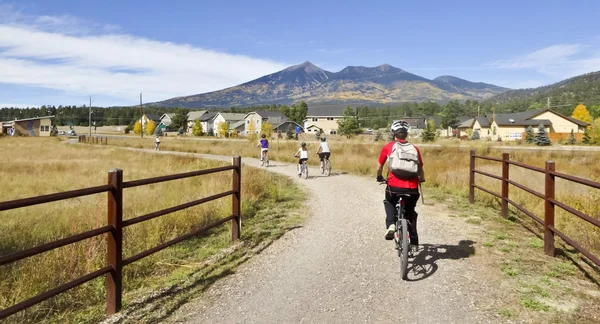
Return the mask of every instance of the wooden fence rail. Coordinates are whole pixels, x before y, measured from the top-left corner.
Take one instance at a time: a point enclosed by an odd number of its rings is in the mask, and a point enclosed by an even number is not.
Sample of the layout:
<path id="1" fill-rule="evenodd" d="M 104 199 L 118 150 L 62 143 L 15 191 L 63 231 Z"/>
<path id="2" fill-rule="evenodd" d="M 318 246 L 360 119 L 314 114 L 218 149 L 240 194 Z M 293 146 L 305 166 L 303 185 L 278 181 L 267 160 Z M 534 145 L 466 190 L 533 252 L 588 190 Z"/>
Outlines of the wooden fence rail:
<path id="1" fill-rule="evenodd" d="M 597 227 L 600 227 L 600 220 L 585 214 L 555 199 L 555 181 L 557 177 L 566 180 L 591 187 L 591 188 L 600 189 L 600 183 L 577 177 L 560 173 L 555 171 L 555 165 L 554 161 L 546 161 L 545 168 L 540 168 L 509 160 L 509 153 L 502 153 L 502 159 L 476 155 L 474 150 L 470 151 L 470 169 L 469 202 L 474 204 L 474 198 L 475 188 L 501 199 L 501 213 L 502 217 L 507 218 L 509 205 L 513 206 L 525 214 L 533 219 L 544 227 L 544 248 L 546 255 L 555 256 L 555 235 L 557 235 L 600 267 L 600 259 L 584 248 L 566 235 L 555 228 L 555 207 L 557 206 Z M 528 170 L 544 174 L 545 178 L 544 193 L 538 192 L 509 179 L 509 173 L 511 164 Z M 544 200 L 544 218 L 542 219 L 532 213 L 519 204 L 509 198 L 509 185 L 516 187 Z M 496 193 L 475 184 L 475 173 L 501 181 L 501 194 Z M 495 175 L 475 169 L 477 159 L 485 160 L 502 163 L 502 176 Z"/>
<path id="2" fill-rule="evenodd" d="M 107 145 L 107 142 L 108 138 L 106 137 L 98 136 L 94 136 L 88 137 L 85 135 L 79 135 L 78 137 L 78 141 L 79 143 L 98 144 L 103 145 Z"/>
<path id="3" fill-rule="evenodd" d="M 107 234 L 107 265 L 103 268 L 0 311 L 0 320 L 94 279 L 106 275 L 106 314 L 111 315 L 120 311 L 122 304 L 122 271 L 123 267 L 147 256 L 227 222 L 232 221 L 232 241 L 240 239 L 241 225 L 241 158 L 238 156 L 233 158 L 232 164 L 227 166 L 159 177 L 123 182 L 123 170 L 117 169 L 108 171 L 108 183 L 105 185 L 29 198 L 0 202 L 0 211 L 3 211 L 106 192 L 108 194 L 107 209 L 107 225 L 102 227 L 7 255 L 0 256 L 0 266 L 5 265 L 64 246 L 101 235 Z M 177 211 L 218 199 L 232 195 L 232 212 L 230 216 L 212 223 L 201 228 L 123 260 L 123 228 Z M 123 189 L 215 173 L 223 172 L 233 170 L 232 190 L 224 192 L 169 208 L 123 221 Z"/>

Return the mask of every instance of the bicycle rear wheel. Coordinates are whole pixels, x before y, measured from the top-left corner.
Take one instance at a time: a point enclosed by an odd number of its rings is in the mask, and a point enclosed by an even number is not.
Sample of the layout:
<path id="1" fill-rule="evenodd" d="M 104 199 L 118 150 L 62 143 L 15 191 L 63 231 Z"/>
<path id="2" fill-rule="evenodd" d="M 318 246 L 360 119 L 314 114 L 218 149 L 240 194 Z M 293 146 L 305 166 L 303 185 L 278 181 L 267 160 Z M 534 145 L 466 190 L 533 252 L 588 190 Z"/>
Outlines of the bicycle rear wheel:
<path id="1" fill-rule="evenodd" d="M 331 172 L 331 162 L 327 159 L 325 163 L 325 167 L 324 167 L 326 175 L 326 176 L 330 176 Z"/>
<path id="2" fill-rule="evenodd" d="M 306 163 L 303 164 L 304 172 L 305 179 L 308 179 L 308 167 Z"/>
<path id="3" fill-rule="evenodd" d="M 409 241 L 407 219 L 399 219 L 397 223 L 396 238 L 396 247 L 398 251 L 398 255 L 400 259 L 400 271 L 402 279 L 405 280 L 407 279 L 408 267 Z"/>

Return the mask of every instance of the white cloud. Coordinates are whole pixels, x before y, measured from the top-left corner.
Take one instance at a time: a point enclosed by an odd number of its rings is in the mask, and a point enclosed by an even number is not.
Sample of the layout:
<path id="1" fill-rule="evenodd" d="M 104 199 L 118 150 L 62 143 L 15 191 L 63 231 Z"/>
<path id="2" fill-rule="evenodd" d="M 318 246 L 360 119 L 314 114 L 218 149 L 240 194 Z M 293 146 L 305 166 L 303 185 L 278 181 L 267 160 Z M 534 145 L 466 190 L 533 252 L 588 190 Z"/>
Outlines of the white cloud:
<path id="1" fill-rule="evenodd" d="M 600 48 L 581 44 L 561 44 L 551 46 L 509 59 L 492 62 L 488 66 L 500 69 L 529 69 L 555 78 L 562 79 L 593 71 L 600 70 Z"/>
<path id="2" fill-rule="evenodd" d="M 217 90 L 238 84 L 287 67 L 276 62 L 204 49 L 185 44 L 177 44 L 138 37 L 122 33 L 113 33 L 119 28 L 113 25 L 95 25 L 94 35 L 81 26 L 81 20 L 70 16 L 26 16 L 15 10 L 7 10 L 5 6 L 0 8 L 0 79 L 2 83 L 41 87 L 78 95 L 101 95 L 123 99 L 129 103 L 142 91 L 146 102 Z"/>

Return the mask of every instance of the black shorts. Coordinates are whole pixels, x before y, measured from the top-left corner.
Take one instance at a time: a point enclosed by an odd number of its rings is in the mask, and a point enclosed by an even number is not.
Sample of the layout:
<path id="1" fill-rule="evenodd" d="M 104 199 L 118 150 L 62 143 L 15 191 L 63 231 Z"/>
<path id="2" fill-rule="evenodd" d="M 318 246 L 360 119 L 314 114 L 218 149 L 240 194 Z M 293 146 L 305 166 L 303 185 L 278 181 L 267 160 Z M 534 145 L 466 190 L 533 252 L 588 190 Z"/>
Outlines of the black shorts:
<path id="1" fill-rule="evenodd" d="M 309 160 L 307 158 L 303 159 L 302 158 L 300 159 L 299 160 L 298 164 L 302 164 L 303 162 Z"/>
<path id="2" fill-rule="evenodd" d="M 323 162 L 325 157 L 326 158 L 329 160 L 330 156 L 331 153 L 329 152 L 322 152 L 324 153 L 319 153 L 320 161 Z"/>

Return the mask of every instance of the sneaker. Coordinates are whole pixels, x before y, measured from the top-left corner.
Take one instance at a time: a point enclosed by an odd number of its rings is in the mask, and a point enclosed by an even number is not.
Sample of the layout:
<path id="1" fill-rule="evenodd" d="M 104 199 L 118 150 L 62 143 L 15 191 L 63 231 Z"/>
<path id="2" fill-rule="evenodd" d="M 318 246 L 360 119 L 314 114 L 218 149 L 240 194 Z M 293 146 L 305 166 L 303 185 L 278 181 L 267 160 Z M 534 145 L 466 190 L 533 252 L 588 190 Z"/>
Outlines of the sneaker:
<path id="1" fill-rule="evenodd" d="M 391 224 L 388 228 L 385 235 L 385 239 L 388 240 L 392 240 L 394 236 L 395 230 L 396 232 L 396 228 L 395 224 Z"/>

